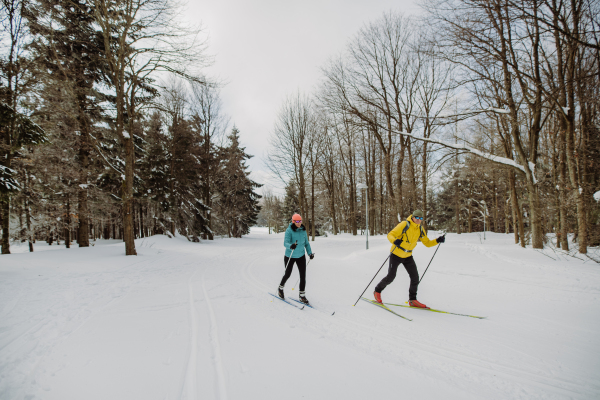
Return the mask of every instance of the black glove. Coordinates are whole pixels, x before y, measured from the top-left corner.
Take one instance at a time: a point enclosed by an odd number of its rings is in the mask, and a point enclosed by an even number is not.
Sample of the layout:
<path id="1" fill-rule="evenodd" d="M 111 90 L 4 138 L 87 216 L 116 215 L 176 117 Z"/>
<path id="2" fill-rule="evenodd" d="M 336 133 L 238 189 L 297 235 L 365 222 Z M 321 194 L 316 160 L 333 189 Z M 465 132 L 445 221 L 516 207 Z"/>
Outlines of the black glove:
<path id="1" fill-rule="evenodd" d="M 444 243 L 445 241 L 445 236 L 441 236 L 436 239 L 437 243 Z"/>
<path id="2" fill-rule="evenodd" d="M 309 257 L 311 260 L 314 259 L 315 254 L 313 253 L 309 255 Z"/>
<path id="3" fill-rule="evenodd" d="M 400 247 L 402 243 L 402 240 L 400 239 L 396 239 L 393 243 L 396 247 Z"/>
<path id="4" fill-rule="evenodd" d="M 295 243 L 291 245 L 290 248 L 291 249 L 293 250 L 296 249 L 297 245 L 297 243 Z"/>

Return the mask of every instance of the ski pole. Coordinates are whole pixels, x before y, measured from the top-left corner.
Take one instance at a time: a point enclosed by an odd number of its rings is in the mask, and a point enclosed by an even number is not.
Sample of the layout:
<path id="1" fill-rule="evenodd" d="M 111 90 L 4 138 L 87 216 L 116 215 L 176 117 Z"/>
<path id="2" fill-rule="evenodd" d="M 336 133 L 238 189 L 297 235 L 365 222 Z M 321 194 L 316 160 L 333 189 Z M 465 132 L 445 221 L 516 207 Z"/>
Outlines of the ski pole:
<path id="1" fill-rule="evenodd" d="M 361 294 L 353 306 L 355 306 L 358 302 L 367 289 L 373 281 L 377 275 L 383 267 L 390 257 L 393 252 L 397 247 L 396 245 L 393 250 L 390 253 L 380 268 L 375 275 L 371 281 L 367 286 L 363 292 Z"/>
<path id="2" fill-rule="evenodd" d="M 293 286 L 292 291 L 293 291 L 298 284 L 300 280 L 300 277 L 299 277 L 295 285 Z M 306 263 L 306 267 L 307 267 L 311 260 L 309 257 L 309 260 L 307 264 Z M 313 254 L 315 254 L 314 252 Z"/>
<path id="3" fill-rule="evenodd" d="M 425 271 L 421 277 L 419 281 L 419 285 L 422 280 L 428 268 L 436 254 L 439 249 L 439 243 L 438 246 L 427 267 Z M 444 234 L 443 236 L 445 236 Z"/>

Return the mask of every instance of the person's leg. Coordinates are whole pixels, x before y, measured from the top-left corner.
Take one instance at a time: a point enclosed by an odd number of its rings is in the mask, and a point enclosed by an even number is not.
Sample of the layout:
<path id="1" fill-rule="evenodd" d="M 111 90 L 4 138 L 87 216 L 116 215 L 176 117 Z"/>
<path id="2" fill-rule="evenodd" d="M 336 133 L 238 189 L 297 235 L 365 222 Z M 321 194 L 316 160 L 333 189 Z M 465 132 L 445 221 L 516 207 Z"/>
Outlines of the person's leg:
<path id="1" fill-rule="evenodd" d="M 375 292 L 380 293 L 385 289 L 385 287 L 392 283 L 396 276 L 398 266 L 402 259 L 392 253 L 390 256 L 388 273 L 386 277 L 383 278 L 375 288 Z"/>
<path id="2" fill-rule="evenodd" d="M 286 256 L 284 256 L 284 267 L 287 266 L 285 270 L 285 272 L 280 284 L 280 287 L 284 287 L 292 272 L 294 263 L 296 259 L 291 258 L 291 260 Z"/>
<path id="3" fill-rule="evenodd" d="M 299 272 L 300 276 L 300 282 L 299 289 L 301 294 L 303 294 L 305 290 L 306 280 L 306 260 L 305 256 L 302 256 L 302 257 L 295 259 Z"/>
<path id="4" fill-rule="evenodd" d="M 409 300 L 417 300 L 417 293 L 419 281 L 419 275 L 416 264 L 414 261 L 413 256 L 403 259 L 402 262 L 404 266 L 410 277 L 409 296 Z"/>

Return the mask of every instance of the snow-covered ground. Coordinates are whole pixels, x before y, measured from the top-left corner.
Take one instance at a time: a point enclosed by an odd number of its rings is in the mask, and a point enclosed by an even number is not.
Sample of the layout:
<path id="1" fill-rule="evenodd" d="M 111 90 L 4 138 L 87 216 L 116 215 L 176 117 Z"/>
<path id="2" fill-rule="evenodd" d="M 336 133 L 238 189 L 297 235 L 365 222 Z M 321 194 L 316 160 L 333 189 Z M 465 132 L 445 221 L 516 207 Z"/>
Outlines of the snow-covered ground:
<path id="1" fill-rule="evenodd" d="M 442 244 L 419 289 L 419 300 L 437 309 L 489 317 L 483 320 L 398 307 L 394 310 L 412 319 L 407 321 L 364 302 L 354 302 L 386 258 L 390 247 L 385 236 L 370 237 L 370 249 L 365 251 L 364 236 L 343 235 L 317 239 L 312 245 L 316 256 L 308 267 L 307 296 L 315 307 L 324 311 L 296 309 L 266 294 L 275 291 L 283 273 L 283 235 L 270 235 L 259 227 L 249 237 L 191 243 L 184 239 L 159 236 L 136 240 L 138 257 L 125 257 L 123 243 L 98 241 L 96 246 L 85 249 L 38 245 L 35 252 L 0 256 L 0 399 L 88 400 L 95 399 L 261 399 L 600 399 L 600 266 L 589 259 L 581 260 L 548 250 L 543 253 L 513 245 L 512 235 L 488 234 L 483 245 L 479 234 L 448 234 L 446 244 Z M 384 301 L 403 304 L 407 299 L 408 275 L 401 269 L 395 282 L 383 292 Z M 421 275 L 436 249 L 419 245 L 414 253 Z M 286 295 L 297 297 L 296 270 L 286 285 Z M 372 298 L 372 288 L 385 275 L 386 265 L 365 294 Z M 14 252 L 27 251 L 25 246 L 12 248 Z"/>

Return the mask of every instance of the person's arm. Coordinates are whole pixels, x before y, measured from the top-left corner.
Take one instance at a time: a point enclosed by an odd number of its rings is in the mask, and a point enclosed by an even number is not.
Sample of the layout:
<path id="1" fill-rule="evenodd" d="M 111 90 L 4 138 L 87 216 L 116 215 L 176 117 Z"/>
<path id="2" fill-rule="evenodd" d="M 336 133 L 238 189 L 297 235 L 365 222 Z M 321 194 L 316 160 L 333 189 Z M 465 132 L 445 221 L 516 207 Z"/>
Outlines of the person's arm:
<path id="1" fill-rule="evenodd" d="M 284 246 L 286 249 L 291 248 L 291 245 L 292 235 L 290 230 L 286 229 L 285 233 L 284 242 Z"/>
<path id="2" fill-rule="evenodd" d="M 404 222 L 399 223 L 393 230 L 388 233 L 387 237 L 390 242 L 390 243 L 394 244 L 394 242 L 398 239 L 402 240 L 401 236 L 403 230 L 407 223 L 407 221 L 402 221 Z"/>
<path id="3" fill-rule="evenodd" d="M 423 231 L 423 237 L 420 239 L 423 244 L 427 247 L 431 247 L 436 245 L 440 242 L 437 241 L 437 239 L 431 240 L 428 238 L 426 233 L 424 229 Z"/>

